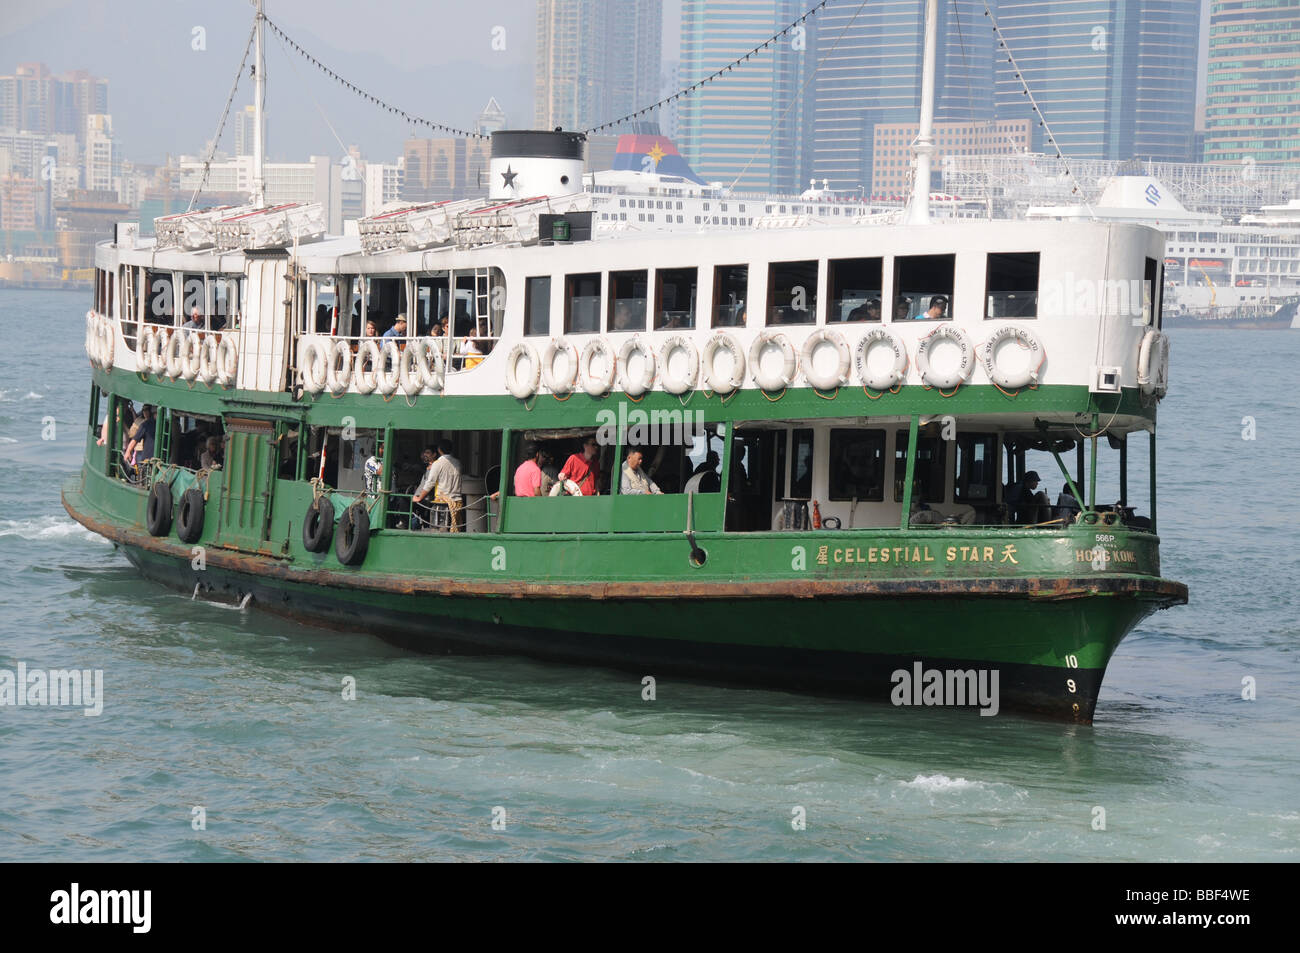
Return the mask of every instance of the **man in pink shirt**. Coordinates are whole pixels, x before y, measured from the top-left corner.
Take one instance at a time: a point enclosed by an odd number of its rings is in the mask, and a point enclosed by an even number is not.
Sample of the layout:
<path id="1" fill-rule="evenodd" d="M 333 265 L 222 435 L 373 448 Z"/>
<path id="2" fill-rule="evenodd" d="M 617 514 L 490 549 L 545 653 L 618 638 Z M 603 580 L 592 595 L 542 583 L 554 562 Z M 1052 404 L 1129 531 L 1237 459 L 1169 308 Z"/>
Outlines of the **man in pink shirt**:
<path id="1" fill-rule="evenodd" d="M 525 447 L 525 454 L 527 458 L 517 469 L 514 478 L 515 495 L 523 497 L 534 497 L 542 495 L 541 490 L 543 475 L 541 467 L 543 452 L 538 444 L 530 442 Z"/>

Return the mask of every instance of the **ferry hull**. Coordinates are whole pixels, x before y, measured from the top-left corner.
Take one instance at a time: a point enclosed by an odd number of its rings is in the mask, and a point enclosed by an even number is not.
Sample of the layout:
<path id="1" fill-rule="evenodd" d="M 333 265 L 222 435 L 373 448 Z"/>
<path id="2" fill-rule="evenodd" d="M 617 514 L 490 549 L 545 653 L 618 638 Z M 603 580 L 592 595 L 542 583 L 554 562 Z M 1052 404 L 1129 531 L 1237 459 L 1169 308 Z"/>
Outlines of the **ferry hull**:
<path id="1" fill-rule="evenodd" d="M 377 577 L 348 577 L 347 584 L 291 573 L 266 556 L 215 552 L 201 573 L 192 568 L 188 548 L 80 514 L 65 493 L 65 507 L 82 524 L 116 542 L 145 577 L 202 598 L 250 604 L 257 609 L 327 627 L 371 635 L 420 652 L 512 653 L 548 660 L 625 669 L 640 677 L 680 676 L 879 699 L 922 708 L 932 704 L 917 683 L 926 672 L 982 672 L 987 686 L 996 671 L 996 699 L 965 698 L 966 707 L 1039 713 L 1060 720 L 1090 724 L 1107 663 L 1123 637 L 1155 609 L 1185 601 L 1185 589 L 1178 584 L 1151 578 L 895 580 L 858 591 L 842 586 L 801 593 L 768 584 L 771 597 L 657 593 L 588 595 L 528 592 L 503 584 L 498 594 L 415 591 Z"/>

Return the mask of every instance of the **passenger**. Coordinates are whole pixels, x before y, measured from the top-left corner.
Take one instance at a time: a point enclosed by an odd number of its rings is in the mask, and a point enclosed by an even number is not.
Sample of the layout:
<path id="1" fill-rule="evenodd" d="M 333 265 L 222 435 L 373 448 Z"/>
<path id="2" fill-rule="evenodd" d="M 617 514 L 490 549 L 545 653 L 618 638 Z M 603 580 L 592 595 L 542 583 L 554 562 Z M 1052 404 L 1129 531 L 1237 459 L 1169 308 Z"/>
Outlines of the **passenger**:
<path id="1" fill-rule="evenodd" d="M 1023 476 L 1021 482 L 1008 488 L 1005 501 L 1011 508 L 1013 521 L 1022 524 L 1033 524 L 1045 521 L 1050 515 L 1050 504 L 1046 492 L 1036 490 L 1041 480 L 1035 471 L 1027 471 Z"/>
<path id="2" fill-rule="evenodd" d="M 131 437 L 124 454 L 127 465 L 137 479 L 142 475 L 142 466 L 148 460 L 153 458 L 155 444 L 156 422 L 154 418 L 154 408 L 150 405 L 144 405 L 138 418 L 132 428 Z"/>
<path id="3" fill-rule="evenodd" d="M 434 502 L 447 504 L 450 511 L 453 532 L 463 532 L 463 503 L 460 462 L 452 455 L 453 447 L 449 440 L 443 438 L 436 448 L 427 447 L 422 456 L 427 464 L 426 474 L 413 499 L 413 504 L 420 504 L 432 494 Z"/>
<path id="4" fill-rule="evenodd" d="M 594 496 L 599 492 L 597 487 L 599 446 L 595 436 L 590 436 L 583 442 L 583 453 L 570 456 L 559 473 L 560 483 L 573 495 Z M 577 493 L 573 493 L 570 484 L 577 486 Z"/>
<path id="5" fill-rule="evenodd" d="M 183 331 L 204 331 L 204 321 L 197 306 L 194 306 L 191 311 L 191 318 L 181 326 Z"/>
<path id="6" fill-rule="evenodd" d="M 397 339 L 406 337 L 407 327 L 406 318 L 404 314 L 399 314 L 396 318 L 393 327 L 384 332 L 382 336 L 385 339 Z"/>
<path id="7" fill-rule="evenodd" d="M 314 329 L 316 334 L 330 334 L 331 316 L 329 308 L 324 304 L 318 304 L 315 314 L 315 320 Z"/>
<path id="8" fill-rule="evenodd" d="M 377 328 L 375 320 L 371 319 L 367 320 L 363 334 L 363 337 L 372 338 L 378 336 Z"/>
<path id="9" fill-rule="evenodd" d="M 907 320 L 910 316 L 912 301 L 911 297 L 901 296 L 896 299 L 893 321 L 898 321 Z"/>
<path id="10" fill-rule="evenodd" d="M 853 309 L 848 316 L 848 320 L 853 321 L 858 321 L 879 322 L 881 319 L 881 306 L 879 300 L 873 298 Z"/>
<path id="11" fill-rule="evenodd" d="M 212 470 L 222 467 L 224 457 L 222 439 L 216 436 L 209 436 L 206 441 L 204 450 L 200 457 L 199 464 L 201 469 Z"/>
<path id="12" fill-rule="evenodd" d="M 542 496 L 549 496 L 554 486 L 559 480 L 559 470 L 555 463 L 554 456 L 550 447 L 543 445 L 541 465 L 542 475 L 541 492 Z"/>
<path id="13" fill-rule="evenodd" d="M 621 474 L 619 489 L 620 495 L 662 495 L 662 490 L 644 472 L 641 468 L 644 458 L 642 450 L 632 450 L 628 455 Z"/>
<path id="14" fill-rule="evenodd" d="M 543 496 L 542 486 L 545 476 L 542 470 L 544 452 L 538 444 L 531 442 L 525 445 L 524 451 L 526 459 L 517 469 L 514 476 L 515 495 L 522 497 L 536 497 Z"/>
<path id="15" fill-rule="evenodd" d="M 684 489 L 685 493 L 709 493 L 720 492 L 720 458 L 718 452 L 710 450 L 707 455 L 705 460 L 695 468 Z"/>
<path id="16" fill-rule="evenodd" d="M 484 359 L 484 355 L 476 338 L 463 338 L 458 348 L 458 353 L 464 357 L 463 368 L 470 369 L 479 365 Z"/>
<path id="17" fill-rule="evenodd" d="M 932 320 L 940 320 L 945 318 L 948 306 L 948 299 L 940 295 L 936 295 L 931 298 L 930 305 L 924 316 L 925 319 Z"/>
<path id="18" fill-rule="evenodd" d="M 1072 523 L 1080 510 L 1079 502 L 1071 492 L 1069 484 L 1065 482 L 1056 502 L 1056 518 Z"/>
<path id="19" fill-rule="evenodd" d="M 381 490 L 383 467 L 382 461 L 383 449 L 381 445 L 364 463 L 364 476 L 366 492 L 372 494 L 376 494 Z"/>

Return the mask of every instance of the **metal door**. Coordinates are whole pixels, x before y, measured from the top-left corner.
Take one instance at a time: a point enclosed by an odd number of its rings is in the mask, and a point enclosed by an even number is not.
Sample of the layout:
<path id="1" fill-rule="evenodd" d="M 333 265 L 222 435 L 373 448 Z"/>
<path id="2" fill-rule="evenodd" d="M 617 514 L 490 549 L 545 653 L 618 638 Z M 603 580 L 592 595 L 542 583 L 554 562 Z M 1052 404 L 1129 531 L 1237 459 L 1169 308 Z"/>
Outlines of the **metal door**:
<path id="1" fill-rule="evenodd" d="M 226 429 L 229 438 L 224 465 L 221 495 L 221 541 L 241 548 L 259 549 L 268 538 L 277 461 L 274 423 L 269 421 L 227 418 Z"/>

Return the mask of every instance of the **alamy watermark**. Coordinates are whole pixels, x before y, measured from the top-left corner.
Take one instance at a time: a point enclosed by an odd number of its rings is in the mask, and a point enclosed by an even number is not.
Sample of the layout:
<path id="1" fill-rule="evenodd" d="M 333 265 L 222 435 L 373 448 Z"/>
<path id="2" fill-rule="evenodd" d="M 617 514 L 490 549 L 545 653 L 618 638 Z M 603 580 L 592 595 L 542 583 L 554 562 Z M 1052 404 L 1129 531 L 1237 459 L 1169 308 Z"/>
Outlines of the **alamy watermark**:
<path id="1" fill-rule="evenodd" d="M 1099 313 L 1145 319 L 1151 308 L 1151 289 L 1149 283 L 1140 279 L 1122 280 L 1082 278 L 1077 279 L 1073 273 L 1067 271 L 1061 279 L 1044 279 L 1041 284 L 1038 309 L 1040 314 L 1065 317 L 1089 317 Z"/>
<path id="2" fill-rule="evenodd" d="M 647 410 L 635 407 L 631 408 L 624 402 L 619 402 L 618 410 L 602 409 L 597 414 L 597 443 L 603 446 L 615 446 L 621 438 L 623 443 L 637 446 L 694 445 L 707 438 L 703 410 Z"/>
<path id="3" fill-rule="evenodd" d="M 81 707 L 85 716 L 99 716 L 103 710 L 103 671 L 98 669 L 47 670 L 35 668 L 29 669 L 25 662 L 18 662 L 15 669 L 0 668 L 0 707 Z"/>
<path id="4" fill-rule="evenodd" d="M 911 670 L 897 669 L 891 675 L 891 702 L 896 706 L 954 706 L 958 707 L 979 706 L 981 716 L 995 716 L 999 710 L 999 671 L 995 669 L 925 669 L 921 661 L 915 661 Z"/>

